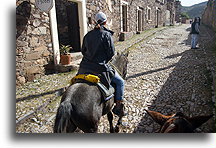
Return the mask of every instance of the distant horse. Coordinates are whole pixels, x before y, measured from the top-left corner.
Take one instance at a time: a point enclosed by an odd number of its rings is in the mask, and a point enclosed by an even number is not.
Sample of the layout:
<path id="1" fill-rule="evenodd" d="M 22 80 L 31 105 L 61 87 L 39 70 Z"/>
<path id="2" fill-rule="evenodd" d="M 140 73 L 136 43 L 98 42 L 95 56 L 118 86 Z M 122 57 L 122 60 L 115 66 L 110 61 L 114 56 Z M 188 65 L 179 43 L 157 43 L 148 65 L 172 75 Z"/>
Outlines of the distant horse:
<path id="1" fill-rule="evenodd" d="M 197 128 L 210 119 L 213 115 L 204 116 L 188 117 L 183 114 L 184 113 L 179 112 L 175 114 L 167 116 L 162 114 L 158 112 L 147 110 L 146 110 L 149 115 L 151 116 L 154 121 L 161 125 L 159 132 L 160 133 L 193 133 L 196 128 Z"/>
<path id="2" fill-rule="evenodd" d="M 87 83 L 77 83 L 70 85 L 62 97 L 61 103 L 58 109 L 54 126 L 54 133 L 70 133 L 76 131 L 77 127 L 86 133 L 95 133 L 97 132 L 100 119 L 103 115 L 107 115 L 110 127 L 110 133 L 119 132 L 119 126 L 122 121 L 122 117 L 119 117 L 118 122 L 115 128 L 113 126 L 113 115 L 111 109 L 114 104 L 114 98 L 104 102 L 102 98 L 102 94 L 98 88 L 95 84 Z M 127 53 L 123 53 L 115 55 L 111 63 L 116 67 L 124 79 L 126 76 L 127 67 L 128 59 L 127 61 L 128 51 Z"/>

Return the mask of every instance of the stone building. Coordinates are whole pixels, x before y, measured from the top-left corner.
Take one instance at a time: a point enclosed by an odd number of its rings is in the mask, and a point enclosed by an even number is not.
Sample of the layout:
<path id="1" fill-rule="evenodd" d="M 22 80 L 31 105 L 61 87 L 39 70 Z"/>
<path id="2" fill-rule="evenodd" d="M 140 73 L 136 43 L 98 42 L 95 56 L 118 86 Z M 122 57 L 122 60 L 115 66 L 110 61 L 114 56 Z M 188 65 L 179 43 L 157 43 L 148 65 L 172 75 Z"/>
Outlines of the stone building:
<path id="1" fill-rule="evenodd" d="M 175 4 L 176 0 L 167 0 L 167 8 L 168 12 L 167 10 L 168 14 L 167 12 L 168 16 L 167 20 L 169 20 L 169 22 L 167 22 L 167 26 L 168 24 L 171 25 L 175 25 L 176 11 L 176 4 L 175 6 L 176 2 Z"/>
<path id="2" fill-rule="evenodd" d="M 143 31 L 150 28 L 165 25 L 166 14 L 167 4 L 165 0 L 107 0 L 86 0 L 86 12 L 87 32 L 94 28 L 94 16 L 98 11 L 102 11 L 106 14 L 108 18 L 107 27 L 111 29 L 115 32 L 114 37 L 114 41 L 118 41 L 121 35 L 125 36 L 125 37 L 129 36 L 130 37 L 134 34 L 138 32 Z M 82 22 L 76 18 L 82 18 L 78 12 L 82 9 L 79 5 L 79 0 L 71 0 L 73 1 L 65 0 L 56 0 L 56 7 L 58 26 L 60 42 L 62 43 L 71 44 L 70 42 L 80 42 L 80 44 L 75 46 L 80 49 L 81 39 L 82 41 L 79 31 L 82 31 L 82 28 L 77 29 L 77 32 L 72 32 L 75 30 L 69 27 L 72 24 L 68 24 L 68 20 L 75 20 L 72 22 L 77 22 L 77 24 L 73 24 L 75 29 Z M 76 38 L 80 38 L 79 41 L 69 41 L 69 37 L 71 39 L 68 34 L 75 34 Z M 70 12 L 74 9 L 77 11 L 75 16 L 72 16 Z M 78 48 L 74 50 L 79 50 Z"/>
<path id="3" fill-rule="evenodd" d="M 17 31 L 16 36 L 16 80 L 17 84 L 22 84 L 28 81 L 31 81 L 43 75 L 54 71 L 55 65 L 58 65 L 60 57 L 59 52 L 59 45 L 63 44 L 66 45 L 70 45 L 73 47 L 72 51 L 80 51 L 84 35 L 89 31 L 94 28 L 94 16 L 98 11 L 102 11 L 108 16 L 107 27 L 115 32 L 113 37 L 114 41 L 125 40 L 131 37 L 135 34 L 151 28 L 167 25 L 174 25 L 175 21 L 175 0 L 53 0 L 53 8 L 48 12 L 42 12 L 35 7 L 35 0 L 16 0 L 16 27 Z"/>
<path id="4" fill-rule="evenodd" d="M 181 22 L 181 1 L 177 0 L 175 2 L 175 12 L 176 10 L 175 15 L 176 13 L 175 17 L 175 21 L 178 23 Z"/>
<path id="5" fill-rule="evenodd" d="M 50 22 L 50 16 L 44 12 L 40 12 L 36 7 L 35 9 L 34 0 L 27 1 L 21 0 L 17 0 L 16 3 L 16 84 L 22 84 L 27 81 L 31 81 L 40 76 L 46 73 L 44 66 L 48 64 L 51 61 L 53 61 L 53 45 L 52 41 L 50 27 L 51 29 Z"/>
<path id="6" fill-rule="evenodd" d="M 207 25 L 216 31 L 216 0 L 209 0 L 205 9 L 202 16 L 202 23 L 206 24 Z"/>

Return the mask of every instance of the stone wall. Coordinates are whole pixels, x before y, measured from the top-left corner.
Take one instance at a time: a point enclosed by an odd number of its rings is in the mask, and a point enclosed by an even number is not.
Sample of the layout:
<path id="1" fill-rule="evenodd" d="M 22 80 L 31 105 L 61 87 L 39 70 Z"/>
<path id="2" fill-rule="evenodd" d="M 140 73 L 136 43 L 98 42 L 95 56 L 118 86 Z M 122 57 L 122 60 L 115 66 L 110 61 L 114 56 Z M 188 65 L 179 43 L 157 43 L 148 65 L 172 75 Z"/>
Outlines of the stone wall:
<path id="1" fill-rule="evenodd" d="M 160 10 L 159 11 L 159 19 L 158 26 L 162 26 L 165 25 L 166 14 L 166 10 L 167 6 L 166 5 L 166 1 L 162 2 L 159 0 L 130 0 L 129 3 L 129 11 L 128 15 L 129 21 L 128 19 L 129 25 L 129 31 L 136 33 L 137 29 L 137 21 L 138 23 L 137 12 L 138 11 L 137 8 L 140 7 L 138 8 L 142 10 L 142 31 L 152 28 L 156 27 L 157 26 L 156 21 L 156 9 Z M 150 20 L 148 20 L 147 15 L 148 15 L 147 8 L 151 9 L 150 12 L 151 12 L 150 16 Z"/>
<path id="2" fill-rule="evenodd" d="M 177 23 L 181 22 L 181 16 L 180 18 L 181 14 L 181 1 L 177 0 L 175 2 L 175 7 L 176 13 L 175 11 L 176 16 L 175 14 L 175 20 Z"/>
<path id="3" fill-rule="evenodd" d="M 214 29 L 216 32 L 216 0 L 209 0 L 202 16 L 202 23 L 203 23 Z"/>
<path id="4" fill-rule="evenodd" d="M 170 25 L 175 25 L 176 10 L 175 4 L 176 0 L 167 0 L 167 10 L 171 11 L 170 12 Z"/>
<path id="5" fill-rule="evenodd" d="M 107 16 L 107 23 L 106 27 L 110 29 L 115 32 L 114 35 L 114 40 L 117 41 L 118 41 L 120 30 L 120 1 L 118 0 L 86 0 L 86 7 L 87 11 L 86 14 L 88 22 L 87 21 L 88 31 L 89 31 L 93 29 L 95 25 L 95 21 L 94 23 L 95 18 L 95 14 L 100 11 L 104 12 Z"/>
<path id="6" fill-rule="evenodd" d="M 20 0 L 16 2 L 16 84 L 18 85 L 23 84 L 27 81 L 31 81 L 39 77 L 45 73 L 45 69 L 44 65 L 50 63 L 53 59 L 53 54 L 51 37 L 50 32 L 49 17 L 47 13 L 41 12 L 37 9 L 36 10 L 34 3 L 36 2 L 33 0 Z"/>
<path id="7" fill-rule="evenodd" d="M 213 48 L 211 49 L 213 53 L 210 53 L 216 55 L 216 41 L 215 43 L 216 37 L 216 0 L 209 0 L 202 16 L 202 20 L 201 18 L 202 23 L 210 27 L 211 32 L 208 33 L 211 35 L 211 42 L 208 43 L 207 47 L 211 48 Z M 214 100 L 212 101 L 216 102 L 216 74 L 215 59 L 213 59 L 210 61 L 211 65 L 210 63 L 211 68 L 210 68 L 212 73 L 213 79 L 213 88 L 214 94 L 213 98 Z M 213 30 L 215 31 L 212 31 Z M 214 51 L 213 49 L 214 48 Z M 215 116 L 216 118 L 216 115 Z"/>
<path id="8" fill-rule="evenodd" d="M 138 16 L 137 18 L 138 8 L 142 10 L 142 31 L 146 30 L 147 29 L 152 28 L 156 26 L 156 7 L 160 9 L 159 18 L 159 26 L 165 25 L 166 13 L 167 6 L 166 5 L 166 1 L 163 2 L 163 3 L 158 0 L 157 1 L 153 0 L 125 0 L 123 1 L 127 3 L 128 11 L 127 16 L 128 14 L 127 24 L 128 32 L 133 32 L 134 35 L 137 31 L 137 26 L 138 28 L 137 22 Z M 94 16 L 98 11 L 102 11 L 106 14 L 108 18 L 107 27 L 111 29 L 115 32 L 114 37 L 114 41 L 118 41 L 120 36 L 121 30 L 121 11 L 120 9 L 121 5 L 121 1 L 119 0 L 105 0 L 105 3 L 104 0 L 87 0 L 86 4 L 87 10 L 88 30 L 89 32 L 94 26 L 93 19 L 94 21 Z M 151 8 L 151 21 L 147 21 L 146 15 L 147 7 Z"/>

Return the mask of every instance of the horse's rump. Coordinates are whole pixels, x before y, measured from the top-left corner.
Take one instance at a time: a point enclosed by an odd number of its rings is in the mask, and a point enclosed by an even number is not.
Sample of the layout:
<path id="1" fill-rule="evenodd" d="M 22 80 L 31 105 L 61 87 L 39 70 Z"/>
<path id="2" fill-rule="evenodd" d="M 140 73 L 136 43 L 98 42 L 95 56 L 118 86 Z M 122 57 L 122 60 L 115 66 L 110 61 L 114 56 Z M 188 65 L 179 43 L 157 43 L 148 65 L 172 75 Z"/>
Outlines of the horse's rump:
<path id="1" fill-rule="evenodd" d="M 102 103 L 101 96 L 102 98 L 101 93 L 97 86 L 95 84 L 87 83 L 76 83 L 68 87 L 62 98 L 60 106 L 57 112 L 55 124 L 54 128 L 54 132 L 58 131 L 65 132 L 63 131 L 68 131 L 67 129 L 68 123 L 73 124 L 85 132 L 94 132 L 95 128 L 98 126 L 98 122 L 101 116 L 105 114 L 109 111 L 112 106 L 112 105 L 109 104 L 114 102 L 108 100 L 106 104 Z"/>

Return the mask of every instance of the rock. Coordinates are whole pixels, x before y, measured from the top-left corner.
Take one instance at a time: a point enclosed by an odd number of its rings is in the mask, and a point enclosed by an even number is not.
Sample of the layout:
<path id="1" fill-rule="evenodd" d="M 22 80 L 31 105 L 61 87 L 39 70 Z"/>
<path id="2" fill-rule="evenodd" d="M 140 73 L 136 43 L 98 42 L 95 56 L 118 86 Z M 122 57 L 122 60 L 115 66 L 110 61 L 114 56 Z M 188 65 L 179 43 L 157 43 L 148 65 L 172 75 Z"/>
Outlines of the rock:
<path id="1" fill-rule="evenodd" d="M 39 123 L 41 122 L 39 121 L 35 118 L 30 119 L 34 122 Z M 38 126 L 37 123 L 36 126 Z"/>
<path id="2" fill-rule="evenodd" d="M 44 35 L 47 33 L 46 28 L 47 27 L 40 27 L 38 28 L 40 32 L 39 34 Z"/>
<path id="3" fill-rule="evenodd" d="M 40 52 L 48 49 L 47 48 L 45 45 L 43 45 L 38 47 L 37 47 L 33 50 L 37 51 L 41 51 Z"/>
<path id="4" fill-rule="evenodd" d="M 39 66 L 35 66 L 33 67 L 27 68 L 26 72 L 28 75 L 40 73 L 41 72 L 41 68 Z"/>
<path id="5" fill-rule="evenodd" d="M 33 22 L 33 26 L 36 27 L 37 27 L 42 23 L 38 20 L 40 19 L 35 19 Z"/>
<path id="6" fill-rule="evenodd" d="M 46 50 L 45 50 L 42 55 L 42 56 L 46 57 L 52 54 L 48 51 Z"/>
<path id="7" fill-rule="evenodd" d="M 26 54 L 25 59 L 28 61 L 39 59 L 41 57 L 41 53 L 39 52 L 34 52 L 36 53 L 32 53 Z"/>
<path id="8" fill-rule="evenodd" d="M 32 32 L 33 35 L 40 35 L 40 31 L 39 28 L 35 28 Z"/>
<path id="9" fill-rule="evenodd" d="M 24 47 L 22 48 L 25 53 L 29 53 L 31 50 L 31 48 L 29 47 Z"/>
<path id="10" fill-rule="evenodd" d="M 22 85 L 25 84 L 26 80 L 25 81 L 25 77 L 19 76 L 17 78 L 18 82 Z"/>
<path id="11" fill-rule="evenodd" d="M 28 26 L 27 29 L 27 35 L 31 34 L 32 32 L 31 26 Z"/>
<path id="12" fill-rule="evenodd" d="M 30 40 L 30 46 L 32 47 L 39 46 L 40 45 L 39 40 L 38 38 L 33 36 Z"/>
<path id="13" fill-rule="evenodd" d="M 19 46 L 23 47 L 28 46 L 28 42 L 17 40 L 16 45 Z"/>
<path id="14" fill-rule="evenodd" d="M 136 109 L 134 108 L 132 108 L 132 112 L 136 112 Z"/>
<path id="15" fill-rule="evenodd" d="M 40 19 L 41 18 L 39 14 L 33 14 L 34 17 Z"/>

